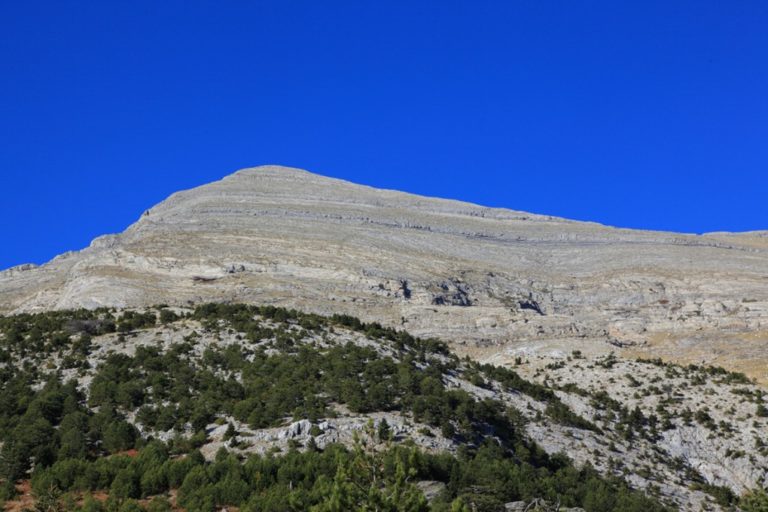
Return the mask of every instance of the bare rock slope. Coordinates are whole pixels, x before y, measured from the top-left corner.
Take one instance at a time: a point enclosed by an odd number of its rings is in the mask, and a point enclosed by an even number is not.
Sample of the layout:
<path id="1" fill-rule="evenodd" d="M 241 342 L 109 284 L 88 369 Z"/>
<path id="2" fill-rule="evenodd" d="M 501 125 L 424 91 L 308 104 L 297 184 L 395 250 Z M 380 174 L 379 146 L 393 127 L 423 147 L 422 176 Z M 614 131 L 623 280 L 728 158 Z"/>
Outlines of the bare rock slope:
<path id="1" fill-rule="evenodd" d="M 206 301 L 230 301 L 282 305 L 325 314 L 345 312 L 393 326 L 403 326 L 419 336 L 437 336 L 454 343 L 459 352 L 502 363 L 522 353 L 570 353 L 574 348 L 595 356 L 612 350 L 627 355 L 657 356 L 680 362 L 705 362 L 743 371 L 765 382 L 768 357 L 768 233 L 690 235 L 629 230 L 366 187 L 289 168 L 266 166 L 239 171 L 217 182 L 175 194 L 148 211 L 122 234 L 100 237 L 82 251 L 62 255 L 41 267 L 21 266 L 0 273 L 0 313 L 98 306 L 137 307 L 162 303 L 184 305 Z"/>

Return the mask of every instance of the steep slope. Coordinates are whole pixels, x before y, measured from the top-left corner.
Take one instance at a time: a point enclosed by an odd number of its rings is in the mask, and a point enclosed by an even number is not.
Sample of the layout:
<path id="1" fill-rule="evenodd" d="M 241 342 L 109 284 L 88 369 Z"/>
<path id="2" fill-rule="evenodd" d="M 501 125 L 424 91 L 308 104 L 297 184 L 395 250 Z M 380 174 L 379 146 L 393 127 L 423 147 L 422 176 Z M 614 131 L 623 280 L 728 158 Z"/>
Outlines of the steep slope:
<path id="1" fill-rule="evenodd" d="M 765 233 L 692 235 L 628 230 L 369 188 L 292 169 L 269 166 L 243 170 L 214 183 L 175 194 L 146 213 L 122 234 L 101 237 L 85 250 L 64 255 L 43 266 L 11 269 L 0 274 L 0 313 L 98 306 L 137 307 L 160 303 L 183 305 L 212 301 L 271 303 L 325 314 L 348 313 L 391 326 L 403 326 L 415 334 L 452 340 L 460 352 L 505 364 L 520 353 L 568 353 L 575 348 L 593 356 L 613 350 L 623 354 L 658 356 L 677 361 L 714 363 L 764 379 L 768 350 L 768 242 Z"/>

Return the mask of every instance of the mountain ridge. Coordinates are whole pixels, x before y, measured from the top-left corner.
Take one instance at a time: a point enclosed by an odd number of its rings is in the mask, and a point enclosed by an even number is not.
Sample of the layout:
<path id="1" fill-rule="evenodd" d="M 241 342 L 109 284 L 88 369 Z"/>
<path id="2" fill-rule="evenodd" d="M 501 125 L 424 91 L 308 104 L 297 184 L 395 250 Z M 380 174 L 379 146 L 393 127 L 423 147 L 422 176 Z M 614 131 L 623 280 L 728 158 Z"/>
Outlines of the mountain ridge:
<path id="1" fill-rule="evenodd" d="M 405 326 L 416 334 L 453 340 L 461 353 L 502 363 L 522 350 L 558 354 L 575 348 L 600 354 L 611 350 L 678 361 L 717 364 L 764 379 L 768 352 L 761 344 L 768 336 L 768 241 L 759 233 L 694 235 L 667 232 L 632 230 L 369 187 L 292 168 L 266 166 L 241 170 L 213 183 L 178 192 L 148 210 L 122 233 L 98 237 L 83 251 L 66 253 L 39 267 L 18 266 L 0 273 L 0 313 L 84 307 L 138 307 L 161 303 L 185 305 L 210 301 L 268 303 L 324 314 L 347 313 L 391 326 Z"/>
<path id="2" fill-rule="evenodd" d="M 506 212 L 527 217 L 560 222 L 581 224 L 621 231 L 652 233 L 662 235 L 704 238 L 719 237 L 768 237 L 768 230 L 732 231 L 725 231 L 719 230 L 700 233 L 625 227 L 593 221 L 572 219 L 555 215 L 534 213 L 500 206 L 489 206 L 459 199 L 448 199 L 435 196 L 429 196 L 387 188 L 378 188 L 344 179 L 318 174 L 298 168 L 283 166 L 276 164 L 265 164 L 241 169 L 225 176 L 218 180 L 186 189 L 174 192 L 165 199 L 145 211 L 144 215 L 167 202 L 174 200 L 179 196 L 211 185 L 220 182 L 238 177 L 256 177 L 268 170 L 295 176 L 297 178 L 312 178 L 376 192 L 409 196 L 416 199 L 449 203 L 490 211 Z M 107 233 L 95 237 L 89 245 L 81 249 L 72 249 L 60 254 L 41 264 L 29 262 L 17 264 L 4 269 L 0 269 L 0 273 L 11 271 L 26 270 L 46 265 L 59 258 L 83 251 L 92 245 L 101 243 L 102 239 L 116 236 L 121 233 Z M 142 219 L 143 215 L 133 223 L 126 227 L 126 231 Z"/>

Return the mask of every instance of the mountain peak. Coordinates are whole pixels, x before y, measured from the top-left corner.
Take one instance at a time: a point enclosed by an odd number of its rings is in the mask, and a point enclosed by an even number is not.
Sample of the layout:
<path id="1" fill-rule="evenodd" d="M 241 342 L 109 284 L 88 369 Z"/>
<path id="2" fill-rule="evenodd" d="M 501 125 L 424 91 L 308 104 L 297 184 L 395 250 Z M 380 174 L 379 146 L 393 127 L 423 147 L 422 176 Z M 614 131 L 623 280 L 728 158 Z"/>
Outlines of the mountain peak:
<path id="1" fill-rule="evenodd" d="M 243 169 L 216 182 L 177 193 L 152 208 L 123 234 L 99 238 L 88 249 L 57 258 L 44 266 L 0 274 L 0 313 L 84 307 L 142 307 L 161 303 L 186 305 L 215 300 L 280 305 L 326 314 L 345 313 L 409 330 L 420 336 L 438 336 L 455 342 L 462 352 L 493 360 L 513 357 L 514 350 L 568 352 L 576 347 L 598 353 L 619 349 L 646 356 L 660 356 L 687 363 L 705 361 L 765 378 L 762 364 L 768 362 L 768 351 L 756 349 L 753 341 L 768 341 L 768 245 L 764 236 L 699 236 L 621 229 L 369 187 L 292 168 L 270 165 Z"/>
<path id="2" fill-rule="evenodd" d="M 277 176 L 279 177 L 302 178 L 310 178 L 325 177 L 320 175 L 303 169 L 287 166 L 271 164 L 265 164 L 241 169 L 227 176 L 227 178 L 239 177 L 252 178 Z"/>

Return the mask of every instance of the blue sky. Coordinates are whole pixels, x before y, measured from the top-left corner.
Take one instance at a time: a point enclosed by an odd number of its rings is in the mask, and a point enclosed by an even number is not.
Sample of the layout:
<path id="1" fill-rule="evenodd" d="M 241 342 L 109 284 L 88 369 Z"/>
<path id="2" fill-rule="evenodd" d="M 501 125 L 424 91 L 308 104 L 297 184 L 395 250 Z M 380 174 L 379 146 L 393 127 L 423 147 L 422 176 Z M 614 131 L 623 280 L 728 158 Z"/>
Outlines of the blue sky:
<path id="1" fill-rule="evenodd" d="M 572 1 L 308 2 L 283 0 L 263 2 L 75 2 L 3 2 L 0 8 L 0 237 L 0 269 L 24 262 L 42 263 L 60 252 L 84 247 L 98 234 L 121 231 L 146 209 L 177 190 L 203 184 L 247 166 L 276 162 L 371 185 L 622 226 L 693 232 L 768 229 L 768 3 L 763 1 Z"/>

